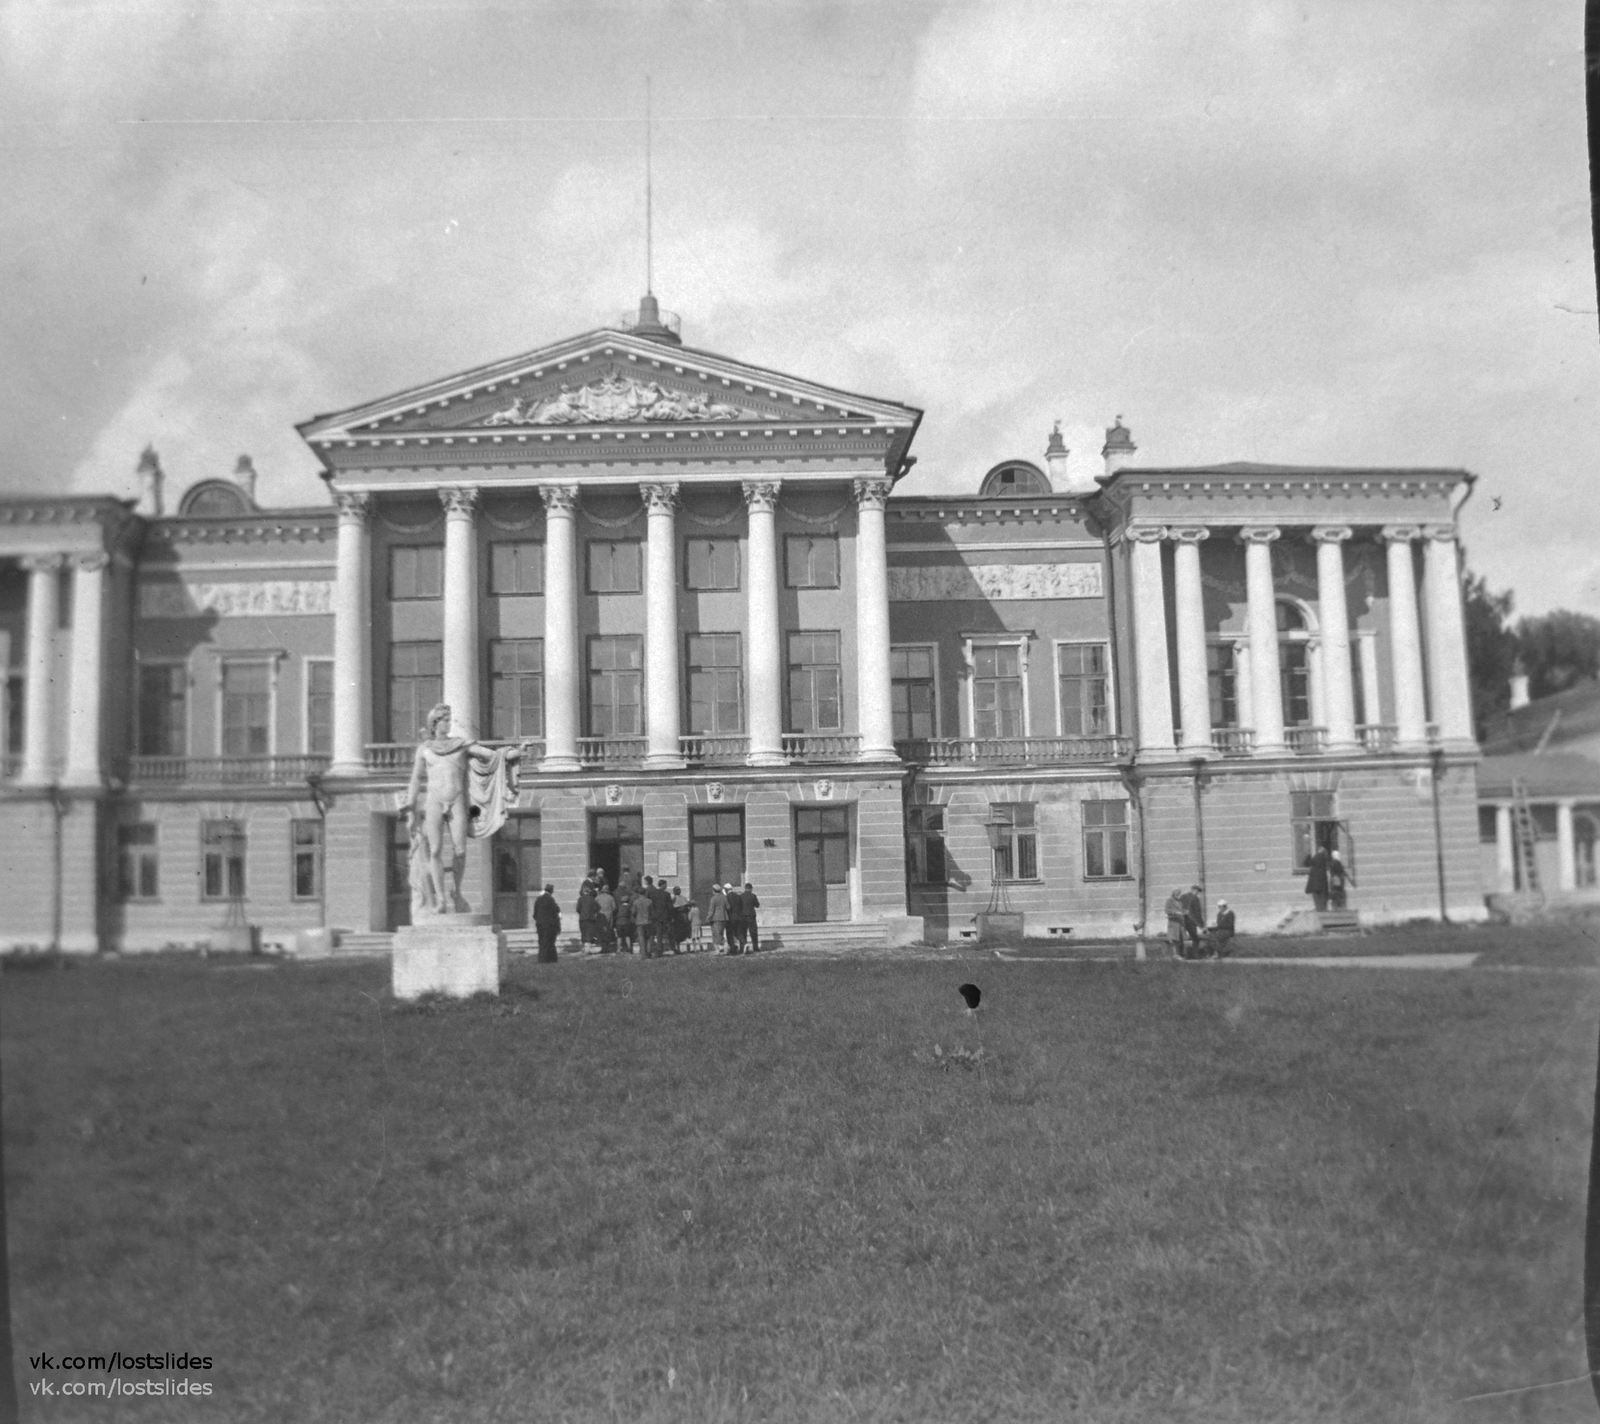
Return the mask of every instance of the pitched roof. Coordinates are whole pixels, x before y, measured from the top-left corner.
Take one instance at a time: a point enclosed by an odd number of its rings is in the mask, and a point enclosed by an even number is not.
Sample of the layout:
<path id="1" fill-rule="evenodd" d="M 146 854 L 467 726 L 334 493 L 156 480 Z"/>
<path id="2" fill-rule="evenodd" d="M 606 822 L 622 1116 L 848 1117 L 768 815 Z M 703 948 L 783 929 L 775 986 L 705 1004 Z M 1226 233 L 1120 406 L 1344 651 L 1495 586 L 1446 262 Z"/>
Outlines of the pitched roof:
<path id="1" fill-rule="evenodd" d="M 1531 799 L 1567 796 L 1600 796 L 1600 763 L 1586 757 L 1568 753 L 1543 753 L 1516 752 L 1500 755 L 1487 755 L 1478 763 L 1477 778 L 1480 797 L 1510 797 L 1513 793 L 1514 783 L 1520 781 Z"/>
<path id="2" fill-rule="evenodd" d="M 1484 744 L 1485 752 L 1496 753 L 1531 750 L 1550 728 L 1549 745 L 1556 746 L 1567 740 L 1600 732 L 1600 680 L 1587 679 L 1569 688 L 1535 700 L 1496 719 L 1487 729 Z"/>

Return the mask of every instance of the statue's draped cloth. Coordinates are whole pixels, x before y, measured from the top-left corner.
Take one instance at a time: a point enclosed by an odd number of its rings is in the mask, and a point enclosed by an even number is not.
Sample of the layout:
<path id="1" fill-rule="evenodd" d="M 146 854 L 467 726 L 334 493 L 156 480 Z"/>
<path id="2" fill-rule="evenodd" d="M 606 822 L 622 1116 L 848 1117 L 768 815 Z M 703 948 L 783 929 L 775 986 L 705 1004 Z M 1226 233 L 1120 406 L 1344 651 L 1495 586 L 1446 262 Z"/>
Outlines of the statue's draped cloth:
<path id="1" fill-rule="evenodd" d="M 502 827 L 518 795 L 520 752 L 518 748 L 489 748 L 473 744 L 468 751 L 468 798 L 470 810 L 470 835 L 475 838 L 489 838 Z"/>

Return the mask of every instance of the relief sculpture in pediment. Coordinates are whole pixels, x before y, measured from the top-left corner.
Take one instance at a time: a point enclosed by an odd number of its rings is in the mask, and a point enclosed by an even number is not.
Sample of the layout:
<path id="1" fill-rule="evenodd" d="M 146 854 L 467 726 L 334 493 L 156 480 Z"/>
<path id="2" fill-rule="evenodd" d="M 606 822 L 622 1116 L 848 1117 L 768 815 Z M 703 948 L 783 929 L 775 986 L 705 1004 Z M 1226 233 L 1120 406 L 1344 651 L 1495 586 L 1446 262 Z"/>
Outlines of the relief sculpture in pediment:
<path id="1" fill-rule="evenodd" d="M 748 417 L 740 408 L 710 401 L 700 393 L 681 393 L 668 390 L 657 383 L 638 381 L 611 369 L 595 382 L 576 388 L 563 384 L 553 396 L 525 401 L 520 396 L 502 410 L 494 412 L 481 423 L 485 426 L 533 426 L 667 422 L 724 422 Z"/>

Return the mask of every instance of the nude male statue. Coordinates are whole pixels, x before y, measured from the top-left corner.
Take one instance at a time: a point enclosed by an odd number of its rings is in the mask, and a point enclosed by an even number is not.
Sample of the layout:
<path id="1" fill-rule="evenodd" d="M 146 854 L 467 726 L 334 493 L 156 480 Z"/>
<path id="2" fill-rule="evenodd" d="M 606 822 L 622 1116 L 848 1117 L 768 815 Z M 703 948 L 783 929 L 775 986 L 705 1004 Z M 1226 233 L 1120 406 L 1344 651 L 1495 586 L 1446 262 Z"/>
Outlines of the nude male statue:
<path id="1" fill-rule="evenodd" d="M 451 734 L 452 708 L 441 703 L 427 714 L 427 738 L 417 746 L 407 797 L 414 868 L 420 859 L 422 875 L 413 877 L 416 910 L 466 910 L 461 894 L 467 836 L 488 837 L 504 823 L 510 796 L 514 798 L 520 749 L 495 749 Z M 446 890 L 445 833 L 448 825 L 452 882 L 449 895 Z"/>

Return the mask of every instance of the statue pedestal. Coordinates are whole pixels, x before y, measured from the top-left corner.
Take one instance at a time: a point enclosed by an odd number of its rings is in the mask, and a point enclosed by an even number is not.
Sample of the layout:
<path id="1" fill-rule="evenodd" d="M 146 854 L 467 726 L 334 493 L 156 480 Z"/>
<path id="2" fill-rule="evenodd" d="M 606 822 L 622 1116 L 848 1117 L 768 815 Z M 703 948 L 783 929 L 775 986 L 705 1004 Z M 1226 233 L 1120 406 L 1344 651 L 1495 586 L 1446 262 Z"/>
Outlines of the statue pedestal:
<path id="1" fill-rule="evenodd" d="M 488 914 L 458 912 L 415 914 L 413 924 L 396 930 L 392 950 L 392 986 L 395 997 L 406 1001 L 430 993 L 464 999 L 480 993 L 498 994 L 506 976 L 507 952 L 504 934 L 494 928 Z"/>

